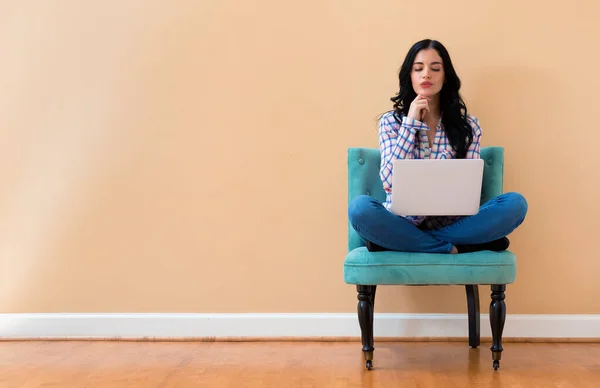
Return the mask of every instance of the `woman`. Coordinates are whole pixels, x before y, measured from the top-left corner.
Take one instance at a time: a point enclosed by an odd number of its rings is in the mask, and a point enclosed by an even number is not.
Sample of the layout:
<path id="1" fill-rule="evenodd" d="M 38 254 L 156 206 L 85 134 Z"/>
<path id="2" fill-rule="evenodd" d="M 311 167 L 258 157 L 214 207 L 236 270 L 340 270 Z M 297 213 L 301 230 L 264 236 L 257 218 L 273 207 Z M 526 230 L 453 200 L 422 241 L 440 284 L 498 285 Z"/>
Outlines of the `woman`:
<path id="1" fill-rule="evenodd" d="M 462 253 L 484 250 L 502 251 L 508 248 L 510 242 L 506 237 L 524 221 L 528 206 L 524 197 L 517 193 L 505 193 L 482 205 L 478 214 L 466 217 L 447 217 L 396 216 L 389 211 L 392 194 L 392 166 L 395 159 L 419 159 L 480 158 L 480 142 L 482 131 L 477 118 L 467 113 L 467 109 L 459 93 L 461 83 L 456 73 L 446 48 L 439 42 L 432 40 L 423 40 L 414 44 L 409 51 L 399 73 L 400 91 L 393 99 L 393 110 L 383 114 L 379 121 L 379 141 L 381 156 L 380 177 L 387 195 L 385 202 L 381 203 L 369 196 L 359 196 L 349 204 L 349 218 L 352 226 L 365 241 L 369 251 L 393 250 L 399 251 L 435 253 Z"/>

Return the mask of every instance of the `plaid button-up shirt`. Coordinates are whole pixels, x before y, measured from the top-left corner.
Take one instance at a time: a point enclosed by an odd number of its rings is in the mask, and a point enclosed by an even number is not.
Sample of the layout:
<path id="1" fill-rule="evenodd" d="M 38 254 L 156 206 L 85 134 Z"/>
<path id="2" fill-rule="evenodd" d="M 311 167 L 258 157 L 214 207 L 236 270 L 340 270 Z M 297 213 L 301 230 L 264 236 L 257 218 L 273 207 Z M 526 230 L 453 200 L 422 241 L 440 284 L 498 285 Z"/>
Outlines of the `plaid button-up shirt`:
<path id="1" fill-rule="evenodd" d="M 394 119 L 394 112 L 390 111 L 386 113 L 380 118 L 378 127 L 379 131 L 379 144 L 381 156 L 380 177 L 387 197 L 383 205 L 389 210 L 391 205 L 392 195 L 392 175 L 393 161 L 397 159 L 449 159 L 454 158 L 456 154 L 449 142 L 440 120 L 435 130 L 436 132 L 432 148 L 429 144 L 427 133 L 430 129 L 426 123 L 408 118 L 404 116 L 400 124 Z M 439 229 L 456 221 L 461 216 L 437 216 L 433 217 L 417 216 L 403 216 L 415 225 L 423 229 Z M 468 114 L 467 120 L 473 129 L 473 141 L 466 154 L 466 158 L 473 159 L 480 159 L 480 140 L 482 132 L 478 119 Z"/>

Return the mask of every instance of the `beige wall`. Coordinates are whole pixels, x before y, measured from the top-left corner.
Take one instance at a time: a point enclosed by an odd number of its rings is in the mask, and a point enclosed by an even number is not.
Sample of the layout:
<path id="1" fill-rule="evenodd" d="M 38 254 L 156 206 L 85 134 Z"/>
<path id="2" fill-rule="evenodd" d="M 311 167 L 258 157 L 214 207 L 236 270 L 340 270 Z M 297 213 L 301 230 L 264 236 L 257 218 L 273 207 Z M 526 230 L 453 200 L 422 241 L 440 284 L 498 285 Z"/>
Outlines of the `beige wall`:
<path id="1" fill-rule="evenodd" d="M 346 147 L 377 145 L 375 117 L 390 107 L 389 97 L 397 90 L 396 72 L 410 44 L 424 37 L 435 37 L 447 45 L 464 84 L 463 93 L 471 112 L 479 117 L 484 129 L 484 145 L 506 146 L 506 190 L 518 190 L 528 197 L 531 211 L 525 224 L 511 237 L 519 262 L 517 282 L 507 291 L 508 313 L 600 313 L 598 230 L 600 220 L 596 110 L 600 85 L 597 73 L 600 4 L 592 1 L 559 2 L 549 8 L 522 1 L 347 2 L 148 1 L 0 2 L 0 312 L 354 312 L 356 304 L 355 289 L 342 281 L 342 264 L 346 250 Z M 381 287 L 377 312 L 465 312 L 464 290 L 459 287 Z M 484 309 L 488 290 L 481 290 Z"/>

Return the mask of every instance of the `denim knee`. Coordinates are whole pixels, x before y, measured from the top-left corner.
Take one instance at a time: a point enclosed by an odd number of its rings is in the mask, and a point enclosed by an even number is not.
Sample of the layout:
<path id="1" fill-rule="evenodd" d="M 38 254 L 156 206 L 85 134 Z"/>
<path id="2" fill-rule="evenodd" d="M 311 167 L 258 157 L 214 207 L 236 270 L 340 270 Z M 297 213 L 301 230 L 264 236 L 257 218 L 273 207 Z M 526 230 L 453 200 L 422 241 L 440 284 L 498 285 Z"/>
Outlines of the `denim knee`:
<path id="1" fill-rule="evenodd" d="M 509 204 L 510 213 L 515 217 L 518 222 L 522 222 L 525 218 L 528 210 L 528 203 L 525 197 L 521 194 L 517 192 L 508 192 L 503 195 L 505 200 L 507 204 Z"/>
<path id="2" fill-rule="evenodd" d="M 361 195 L 356 197 L 349 203 L 348 210 L 348 215 L 349 219 L 352 224 L 362 224 L 366 218 L 368 218 L 371 209 L 375 209 L 373 205 L 377 202 L 374 198 L 367 195 Z"/>

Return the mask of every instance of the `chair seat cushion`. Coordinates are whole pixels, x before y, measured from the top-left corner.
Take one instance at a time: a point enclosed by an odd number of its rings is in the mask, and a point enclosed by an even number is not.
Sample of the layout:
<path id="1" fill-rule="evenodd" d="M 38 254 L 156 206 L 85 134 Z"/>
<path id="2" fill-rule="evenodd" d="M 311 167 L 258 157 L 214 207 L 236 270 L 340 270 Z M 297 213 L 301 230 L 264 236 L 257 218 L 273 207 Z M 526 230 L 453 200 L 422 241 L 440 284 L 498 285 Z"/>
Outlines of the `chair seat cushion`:
<path id="1" fill-rule="evenodd" d="M 411 253 L 391 251 L 375 252 L 370 252 L 363 246 L 350 251 L 347 255 L 344 262 L 344 281 L 349 284 L 374 285 L 418 285 L 509 284 L 515 281 L 516 275 L 516 256 L 510 251 L 495 252 L 491 251 L 486 251 L 458 254 Z"/>

